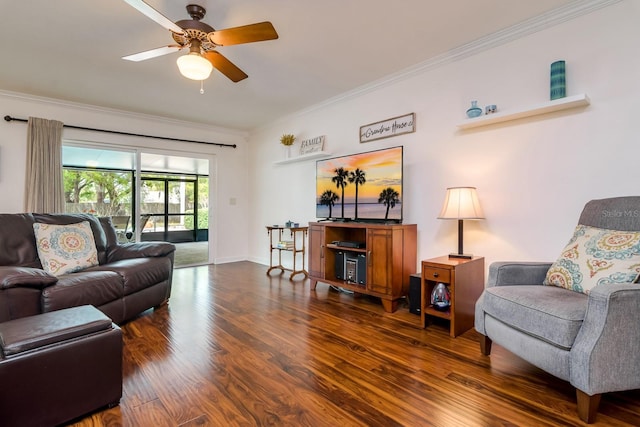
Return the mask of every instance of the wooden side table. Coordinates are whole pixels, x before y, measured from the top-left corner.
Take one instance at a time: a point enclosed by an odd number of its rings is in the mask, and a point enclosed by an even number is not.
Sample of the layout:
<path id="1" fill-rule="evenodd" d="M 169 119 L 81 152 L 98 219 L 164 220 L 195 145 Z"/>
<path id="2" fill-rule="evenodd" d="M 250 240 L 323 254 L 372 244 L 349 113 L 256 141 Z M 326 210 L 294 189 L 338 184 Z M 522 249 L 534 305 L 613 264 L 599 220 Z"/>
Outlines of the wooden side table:
<path id="1" fill-rule="evenodd" d="M 272 270 L 277 269 L 281 270 L 280 275 L 286 271 L 291 271 L 290 280 L 297 274 L 304 274 L 305 278 L 309 276 L 305 268 L 305 251 L 306 245 L 305 243 L 308 231 L 308 226 L 296 227 L 266 226 L 269 236 L 270 258 L 270 267 L 267 271 L 268 276 Z M 288 251 L 293 253 L 293 269 L 287 268 L 282 265 L 282 251 Z M 302 260 L 302 270 L 296 270 L 296 260 L 299 254 L 301 254 Z M 283 231 L 289 230 L 289 236 L 291 240 L 283 240 Z M 273 256 L 275 251 L 277 251 L 278 257 L 277 265 L 274 265 Z M 297 238 L 297 233 L 301 233 L 301 239 Z M 277 241 L 272 240 L 277 235 Z"/>
<path id="2" fill-rule="evenodd" d="M 451 258 L 445 256 L 422 261 L 421 294 L 421 327 L 426 327 L 430 316 L 444 319 L 450 321 L 450 336 L 455 337 L 470 329 L 474 326 L 475 310 L 475 304 L 484 289 L 484 257 L 475 257 L 471 259 Z M 443 311 L 438 310 L 431 305 L 431 294 L 434 288 L 439 283 L 444 283 L 448 288 L 451 298 L 451 305 L 447 310 Z"/>

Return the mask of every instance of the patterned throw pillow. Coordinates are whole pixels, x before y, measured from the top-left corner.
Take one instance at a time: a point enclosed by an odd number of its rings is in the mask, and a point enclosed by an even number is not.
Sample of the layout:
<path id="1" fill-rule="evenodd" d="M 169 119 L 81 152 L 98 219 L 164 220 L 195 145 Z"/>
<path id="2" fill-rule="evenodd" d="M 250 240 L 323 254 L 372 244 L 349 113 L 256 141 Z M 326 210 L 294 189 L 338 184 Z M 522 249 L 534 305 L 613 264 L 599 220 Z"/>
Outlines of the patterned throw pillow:
<path id="1" fill-rule="evenodd" d="M 98 264 L 97 251 L 92 231 L 88 220 L 76 224 L 62 225 L 38 223 L 33 224 L 36 239 L 38 256 L 45 271 L 56 276 L 78 271 Z"/>
<path id="2" fill-rule="evenodd" d="M 544 281 L 544 285 L 552 285 L 587 294 L 597 285 L 611 283 L 634 283 L 640 274 L 640 232 L 619 231 L 598 228 L 582 225 L 577 225 L 573 236 L 556 261 L 548 271 Z"/>

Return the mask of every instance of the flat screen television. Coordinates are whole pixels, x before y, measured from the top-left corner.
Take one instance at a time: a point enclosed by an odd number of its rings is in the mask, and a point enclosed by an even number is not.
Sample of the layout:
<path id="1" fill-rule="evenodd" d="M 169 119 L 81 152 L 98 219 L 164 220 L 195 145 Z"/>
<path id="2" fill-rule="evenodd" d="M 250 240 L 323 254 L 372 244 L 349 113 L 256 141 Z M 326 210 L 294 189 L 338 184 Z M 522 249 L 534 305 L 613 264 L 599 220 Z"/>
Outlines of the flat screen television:
<path id="1" fill-rule="evenodd" d="M 402 223 L 403 146 L 389 148 L 320 160 L 316 161 L 316 217 L 323 220 L 398 223 Z"/>

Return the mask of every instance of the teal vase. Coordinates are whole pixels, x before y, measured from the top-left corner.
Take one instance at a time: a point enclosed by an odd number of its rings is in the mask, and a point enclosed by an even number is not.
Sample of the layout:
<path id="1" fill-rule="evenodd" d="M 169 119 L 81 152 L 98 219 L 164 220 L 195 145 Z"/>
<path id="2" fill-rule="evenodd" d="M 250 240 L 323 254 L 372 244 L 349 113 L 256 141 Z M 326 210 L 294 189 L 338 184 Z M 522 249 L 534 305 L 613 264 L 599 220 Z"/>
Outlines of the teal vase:
<path id="1" fill-rule="evenodd" d="M 480 116 L 482 113 L 482 109 L 477 106 L 477 101 L 471 101 L 471 108 L 469 108 L 466 112 L 467 116 L 470 118 L 474 118 Z"/>
<path id="2" fill-rule="evenodd" d="M 566 68 L 564 59 L 559 61 L 552 62 L 550 72 L 550 99 L 553 100 L 565 97 L 566 95 Z"/>

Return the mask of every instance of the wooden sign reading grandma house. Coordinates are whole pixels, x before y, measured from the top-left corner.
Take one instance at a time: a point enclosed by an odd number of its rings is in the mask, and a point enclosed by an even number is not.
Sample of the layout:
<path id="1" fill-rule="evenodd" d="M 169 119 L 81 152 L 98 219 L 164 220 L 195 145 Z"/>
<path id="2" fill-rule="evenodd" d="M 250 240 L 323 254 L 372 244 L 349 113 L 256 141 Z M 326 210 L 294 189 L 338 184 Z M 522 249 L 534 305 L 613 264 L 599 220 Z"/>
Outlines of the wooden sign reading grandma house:
<path id="1" fill-rule="evenodd" d="M 400 116 L 366 125 L 360 127 L 360 142 L 362 143 L 384 138 L 396 136 L 401 134 L 415 132 L 415 113 L 411 113 L 403 116 Z"/>

